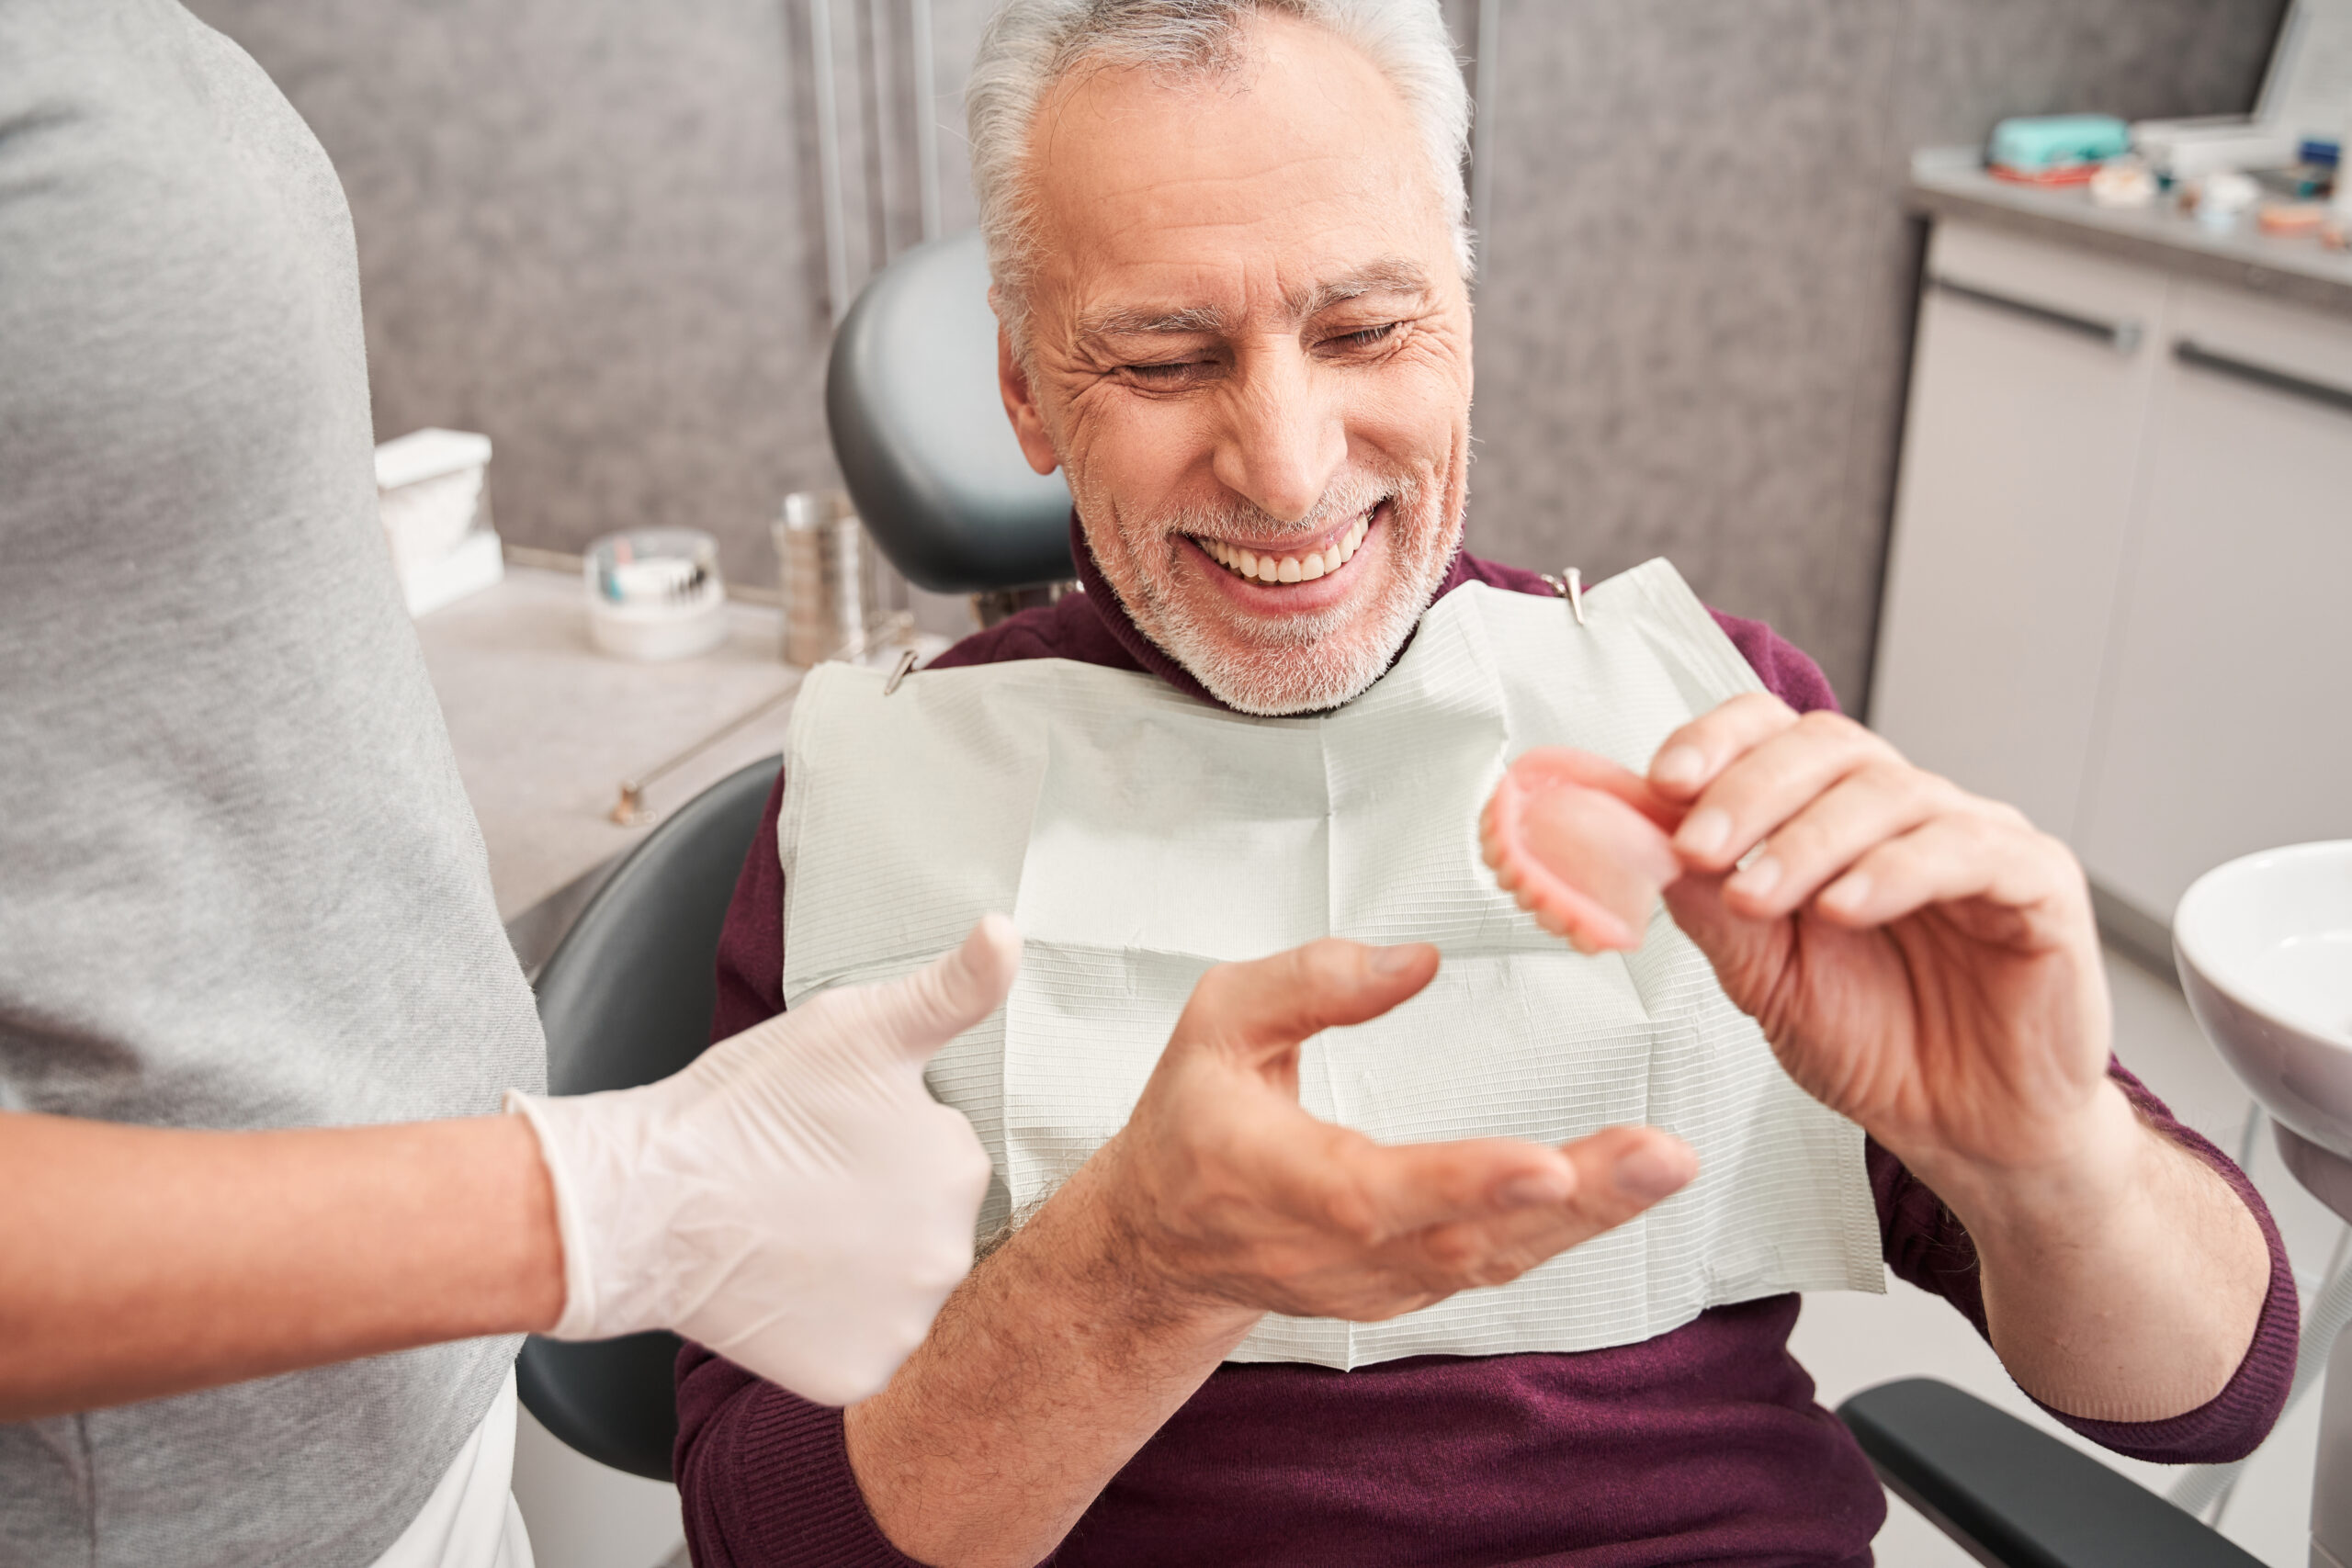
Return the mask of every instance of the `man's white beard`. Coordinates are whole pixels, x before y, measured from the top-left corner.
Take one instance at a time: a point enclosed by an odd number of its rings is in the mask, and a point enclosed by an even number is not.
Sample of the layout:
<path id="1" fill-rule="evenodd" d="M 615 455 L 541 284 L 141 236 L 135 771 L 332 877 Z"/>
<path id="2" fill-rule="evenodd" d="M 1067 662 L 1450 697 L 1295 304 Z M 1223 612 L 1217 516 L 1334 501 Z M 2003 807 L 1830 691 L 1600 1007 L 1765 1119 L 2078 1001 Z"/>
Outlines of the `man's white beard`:
<path id="1" fill-rule="evenodd" d="M 1440 502 L 1409 477 L 1346 479 L 1303 521 L 1286 525 L 1243 502 L 1224 508 L 1188 508 L 1153 521 L 1142 549 L 1130 538 L 1140 602 L 1128 606 L 1138 629 L 1194 675 L 1208 692 L 1237 711 L 1263 716 L 1333 709 L 1362 694 L 1385 672 L 1438 588 L 1452 556 Z M 1393 502 L 1383 523 L 1392 570 L 1373 604 L 1264 619 L 1199 613 L 1177 598 L 1176 534 L 1265 540 L 1289 534 L 1306 538 L 1369 510 L 1385 498 Z M 1248 646 L 1233 646 L 1236 631 Z"/>

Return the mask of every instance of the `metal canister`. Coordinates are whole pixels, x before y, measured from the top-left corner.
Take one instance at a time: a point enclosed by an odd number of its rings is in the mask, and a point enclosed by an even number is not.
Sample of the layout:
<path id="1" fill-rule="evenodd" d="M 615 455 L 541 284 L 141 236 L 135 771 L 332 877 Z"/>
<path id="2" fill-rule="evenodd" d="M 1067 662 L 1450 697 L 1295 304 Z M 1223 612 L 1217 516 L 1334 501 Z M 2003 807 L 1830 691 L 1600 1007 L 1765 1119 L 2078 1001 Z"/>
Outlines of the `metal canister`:
<path id="1" fill-rule="evenodd" d="M 847 495 L 839 491 L 797 491 L 785 497 L 780 519 L 771 528 L 778 562 L 785 624 L 782 655 L 786 662 L 807 668 L 832 657 L 857 657 L 874 633 L 878 613 L 864 531 Z"/>

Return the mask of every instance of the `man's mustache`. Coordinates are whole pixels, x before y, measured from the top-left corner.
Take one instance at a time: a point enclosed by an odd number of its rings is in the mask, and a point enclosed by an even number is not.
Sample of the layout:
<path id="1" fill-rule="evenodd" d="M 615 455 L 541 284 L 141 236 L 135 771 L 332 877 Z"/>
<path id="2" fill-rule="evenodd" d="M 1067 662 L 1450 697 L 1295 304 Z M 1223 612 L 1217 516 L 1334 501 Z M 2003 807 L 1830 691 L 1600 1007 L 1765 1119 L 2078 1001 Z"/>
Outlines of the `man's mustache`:
<path id="1" fill-rule="evenodd" d="M 1304 518 L 1281 519 L 1249 502 L 1181 508 L 1155 522 L 1154 527 L 1172 546 L 1180 536 L 1226 536 L 1271 541 L 1291 537 L 1307 538 L 1324 533 L 1339 523 L 1371 511 L 1385 502 L 1394 501 L 1390 514 L 1395 521 L 1409 521 L 1417 512 L 1418 486 L 1407 476 L 1366 480 L 1330 491 Z"/>

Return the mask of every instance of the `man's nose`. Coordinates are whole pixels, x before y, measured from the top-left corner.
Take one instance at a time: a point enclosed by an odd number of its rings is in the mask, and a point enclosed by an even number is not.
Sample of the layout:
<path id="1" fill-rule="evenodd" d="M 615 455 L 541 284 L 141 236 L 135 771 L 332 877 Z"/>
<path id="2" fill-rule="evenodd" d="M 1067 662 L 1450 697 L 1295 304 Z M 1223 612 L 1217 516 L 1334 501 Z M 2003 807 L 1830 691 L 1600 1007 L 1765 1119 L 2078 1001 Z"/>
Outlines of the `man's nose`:
<path id="1" fill-rule="evenodd" d="M 1222 484 L 1273 517 L 1287 522 L 1306 518 L 1324 496 L 1347 457 L 1347 435 L 1340 400 L 1295 343 L 1246 355 L 1228 400 L 1226 427 L 1218 438 L 1212 471 Z"/>

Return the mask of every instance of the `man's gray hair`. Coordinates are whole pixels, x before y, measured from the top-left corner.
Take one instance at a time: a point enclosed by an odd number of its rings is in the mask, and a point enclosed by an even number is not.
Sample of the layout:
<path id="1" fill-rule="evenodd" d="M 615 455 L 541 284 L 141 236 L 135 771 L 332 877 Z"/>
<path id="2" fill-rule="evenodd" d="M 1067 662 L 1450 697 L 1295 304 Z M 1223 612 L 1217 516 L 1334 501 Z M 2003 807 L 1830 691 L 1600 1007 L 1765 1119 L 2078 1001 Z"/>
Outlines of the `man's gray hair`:
<path id="1" fill-rule="evenodd" d="M 1354 45 L 1382 72 L 1415 116 L 1453 236 L 1458 265 L 1466 279 L 1473 262 L 1462 168 L 1468 143 L 1470 107 L 1462 71 L 1436 0 L 1004 0 L 983 35 L 966 93 L 972 177 L 1000 310 L 1017 350 L 1025 351 L 1025 289 L 1032 277 L 1035 208 L 1027 184 L 1030 132 L 1040 105 L 1056 83 L 1081 63 L 1145 68 L 1175 76 L 1214 73 L 1236 64 L 1243 28 L 1260 13 L 1289 16 L 1324 28 Z"/>

